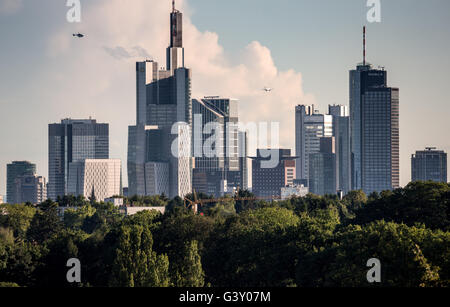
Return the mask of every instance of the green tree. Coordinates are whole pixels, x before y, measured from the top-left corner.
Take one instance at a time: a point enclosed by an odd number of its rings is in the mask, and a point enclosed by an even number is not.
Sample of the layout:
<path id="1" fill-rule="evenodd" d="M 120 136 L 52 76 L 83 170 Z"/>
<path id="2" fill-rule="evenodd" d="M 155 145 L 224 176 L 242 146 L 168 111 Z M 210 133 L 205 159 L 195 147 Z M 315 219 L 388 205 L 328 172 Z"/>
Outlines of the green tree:
<path id="1" fill-rule="evenodd" d="M 16 237 L 25 238 L 26 233 L 37 210 L 32 206 L 22 205 L 24 204 L 16 205 L 6 205 L 0 205 L 0 212 L 6 212 L 6 215 L 0 214 L 0 226 L 7 228 L 11 228 L 13 230 Z"/>
<path id="2" fill-rule="evenodd" d="M 198 245 L 198 241 L 193 241 L 186 244 L 183 252 L 184 256 L 182 264 L 176 275 L 175 287 L 203 287 L 205 283 L 205 274 L 202 268 L 201 257 L 199 254 Z"/>
<path id="3" fill-rule="evenodd" d="M 91 217 L 95 214 L 96 210 L 96 209 L 89 204 L 75 209 L 69 209 L 65 210 L 64 215 L 64 223 L 66 227 L 74 229 L 81 229 L 86 219 Z"/>
<path id="4" fill-rule="evenodd" d="M 119 233 L 118 242 L 115 252 L 115 258 L 112 267 L 112 274 L 109 285 L 123 287 L 168 287 L 170 282 L 168 271 L 169 264 L 167 255 L 158 255 L 152 250 L 153 243 L 153 239 L 150 231 L 145 227 L 138 225 L 133 225 L 129 226 L 122 226 Z"/>
<path id="5" fill-rule="evenodd" d="M 58 215 L 58 210 L 57 212 L 58 205 L 49 201 L 48 202 L 41 204 L 40 208 L 34 216 L 31 222 L 27 232 L 27 239 L 33 242 L 42 243 L 44 242 L 60 231 L 63 225 Z"/>

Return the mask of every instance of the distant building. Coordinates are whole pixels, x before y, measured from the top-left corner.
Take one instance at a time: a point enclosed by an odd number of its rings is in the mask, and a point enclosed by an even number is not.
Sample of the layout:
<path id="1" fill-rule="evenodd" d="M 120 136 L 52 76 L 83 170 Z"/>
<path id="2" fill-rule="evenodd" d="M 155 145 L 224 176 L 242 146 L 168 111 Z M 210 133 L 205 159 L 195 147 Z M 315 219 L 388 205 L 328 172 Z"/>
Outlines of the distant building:
<path id="1" fill-rule="evenodd" d="M 3 204 L 4 203 L 4 199 L 2 195 L 0 195 L 0 204 Z"/>
<path id="2" fill-rule="evenodd" d="M 48 197 L 55 201 L 59 195 L 61 197 L 67 194 L 69 173 L 69 164 L 75 162 L 80 162 L 86 159 L 109 159 L 109 125 L 97 123 L 96 120 L 90 119 L 81 120 L 69 119 L 64 119 L 58 124 L 49 124 L 49 172 Z"/>
<path id="3" fill-rule="evenodd" d="M 294 186 L 289 186 L 281 188 L 281 198 L 282 200 L 286 200 L 292 197 L 304 197 L 309 193 L 309 189 L 303 185 L 292 185 Z"/>
<path id="4" fill-rule="evenodd" d="M 117 159 L 87 159 L 79 162 L 74 162 L 69 164 L 69 171 L 68 194 L 77 196 L 80 195 L 88 199 L 94 194 L 96 201 L 103 201 L 107 198 L 120 195 L 122 191 L 121 179 L 121 161 Z"/>
<path id="5" fill-rule="evenodd" d="M 15 182 L 15 194 L 16 200 L 14 203 L 20 204 L 29 202 L 35 205 L 39 204 L 47 200 L 47 183 L 45 178 L 41 176 L 33 175 L 26 175 L 17 178 Z"/>
<path id="6" fill-rule="evenodd" d="M 136 124 L 128 128 L 128 156 L 127 165 L 129 196 L 139 195 L 144 196 L 158 194 L 163 191 L 169 197 L 184 196 L 192 192 L 192 127 L 191 72 L 184 64 L 183 32 L 182 13 L 174 8 L 170 15 L 170 45 L 166 51 L 166 68 L 162 69 L 158 62 L 151 60 L 136 63 L 136 78 L 137 102 Z M 163 190 L 162 185 L 167 185 Z"/>
<path id="7" fill-rule="evenodd" d="M 317 153 L 320 151 L 320 137 L 329 137 L 333 136 L 333 117 L 330 115 L 325 115 L 321 114 L 315 109 L 314 105 L 309 106 L 300 105 L 296 107 L 296 129 L 295 127 L 296 135 L 296 156 L 298 157 L 296 161 L 296 178 L 307 180 L 309 179 L 309 160 L 310 154 Z"/>
<path id="8" fill-rule="evenodd" d="M 121 194 L 125 197 L 128 197 L 129 195 L 128 191 L 129 191 L 128 187 L 124 187 L 123 189 L 123 193 Z"/>
<path id="9" fill-rule="evenodd" d="M 447 155 L 444 151 L 438 150 L 435 148 L 427 148 L 423 151 L 417 151 L 416 154 L 412 155 L 411 163 L 412 167 L 412 181 L 431 181 L 447 183 Z"/>
<path id="10" fill-rule="evenodd" d="M 20 199 L 18 195 L 16 195 L 17 188 L 16 187 L 16 180 L 23 176 L 32 176 L 36 174 L 36 165 L 31 163 L 27 161 L 15 161 L 7 165 L 7 199 L 8 203 L 13 204 L 20 203 Z"/>
<path id="11" fill-rule="evenodd" d="M 265 198 L 280 197 L 281 195 L 281 188 L 293 185 L 295 179 L 296 165 L 295 161 L 296 157 L 291 156 L 291 149 L 273 149 L 264 150 L 258 149 L 256 157 L 250 158 L 254 161 L 252 162 L 253 186 L 252 191 L 256 196 Z M 278 159 L 275 167 L 269 167 L 263 164 L 268 162 L 271 159 L 267 157 L 266 153 L 276 154 Z"/>
<path id="12" fill-rule="evenodd" d="M 134 215 L 140 212 L 145 211 L 156 211 L 162 213 L 160 214 L 164 214 L 166 209 L 165 207 L 130 207 L 128 206 L 123 208 L 125 215 L 129 216 Z"/>
<path id="13" fill-rule="evenodd" d="M 124 199 L 120 197 L 110 197 L 112 198 L 107 198 L 103 201 L 106 203 L 111 203 L 116 207 L 120 207 L 124 205 Z"/>
<path id="14" fill-rule="evenodd" d="M 335 137 L 336 147 L 336 169 L 337 173 L 338 187 L 344 194 L 344 195 L 351 191 L 351 149 L 350 126 L 349 108 L 347 106 L 339 105 L 329 105 L 329 115 L 333 116 L 333 136 Z"/>
<path id="15" fill-rule="evenodd" d="M 335 137 L 320 138 L 320 152 L 312 154 L 310 156 L 309 188 L 310 192 L 317 195 L 326 195 L 330 194 L 335 195 L 337 192 L 337 176 L 336 165 L 335 142 Z"/>
<path id="16" fill-rule="evenodd" d="M 193 190 L 218 197 L 231 192 L 239 187 L 247 186 L 245 171 L 247 170 L 246 159 L 246 134 L 238 131 L 238 101 L 234 99 L 212 96 L 199 100 L 193 99 L 192 108 L 195 166 L 193 172 Z M 205 152 L 205 143 L 214 140 L 211 146 L 214 152 Z"/>
<path id="17" fill-rule="evenodd" d="M 372 65 L 363 61 L 356 69 L 350 71 L 350 113 L 352 160 L 352 190 L 362 189 L 366 194 L 396 189 L 400 186 L 399 131 L 399 89 L 387 87 L 387 71 L 383 69 L 373 69 Z"/>

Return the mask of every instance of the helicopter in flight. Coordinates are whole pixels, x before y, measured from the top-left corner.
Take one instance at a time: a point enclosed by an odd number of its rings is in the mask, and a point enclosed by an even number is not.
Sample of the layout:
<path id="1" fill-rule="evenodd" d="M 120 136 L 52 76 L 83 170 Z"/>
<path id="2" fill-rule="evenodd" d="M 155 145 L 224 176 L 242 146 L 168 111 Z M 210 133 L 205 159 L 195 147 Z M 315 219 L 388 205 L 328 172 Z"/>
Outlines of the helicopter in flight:
<path id="1" fill-rule="evenodd" d="M 73 34 L 73 37 L 82 38 L 86 35 L 79 33 L 76 34 Z"/>
<path id="2" fill-rule="evenodd" d="M 273 91 L 273 88 L 265 87 L 264 86 L 263 91 L 264 91 L 268 93 Z"/>

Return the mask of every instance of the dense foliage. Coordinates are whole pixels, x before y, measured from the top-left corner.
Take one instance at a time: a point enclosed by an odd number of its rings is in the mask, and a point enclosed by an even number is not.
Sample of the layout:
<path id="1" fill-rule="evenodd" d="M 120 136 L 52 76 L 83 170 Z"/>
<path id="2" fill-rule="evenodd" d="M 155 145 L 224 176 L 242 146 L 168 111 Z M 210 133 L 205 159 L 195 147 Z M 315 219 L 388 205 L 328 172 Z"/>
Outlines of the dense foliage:
<path id="1" fill-rule="evenodd" d="M 185 208 L 183 199 L 177 198 L 170 200 L 164 196 L 146 197 L 134 197 L 124 200 L 134 206 L 167 207 L 164 216 L 156 211 L 144 211 L 132 216 L 125 216 L 111 204 L 99 203 L 94 199 L 86 200 L 81 197 L 65 197 L 54 202 L 47 201 L 36 207 L 29 205 L 0 205 L 0 287 L 62 287 L 101 287 L 108 286 L 131 287 L 199 287 L 207 286 L 282 287 L 375 287 L 379 286 L 408 287 L 449 287 L 450 280 L 450 184 L 415 182 L 402 189 L 367 196 L 360 191 L 352 192 L 341 201 L 334 196 L 319 197 L 314 195 L 271 203 L 259 201 L 227 199 L 201 208 L 198 215 Z M 78 258 L 82 266 L 82 283 L 71 284 L 66 281 L 66 261 L 71 258 Z M 380 259 L 382 266 L 382 283 L 369 284 L 366 277 L 368 270 L 367 261 L 372 258 Z M 252 197 L 248 191 L 239 191 L 239 197 Z M 68 207 L 62 217 L 58 215 L 58 207 Z M 190 195 L 189 198 L 211 198 L 205 195 Z"/>

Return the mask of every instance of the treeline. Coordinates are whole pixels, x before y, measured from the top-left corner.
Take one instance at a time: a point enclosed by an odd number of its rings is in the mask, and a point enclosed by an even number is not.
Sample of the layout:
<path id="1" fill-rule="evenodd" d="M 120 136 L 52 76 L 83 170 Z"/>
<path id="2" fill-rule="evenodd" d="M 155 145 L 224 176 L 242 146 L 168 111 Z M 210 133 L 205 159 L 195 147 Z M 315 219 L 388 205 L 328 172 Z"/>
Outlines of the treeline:
<path id="1" fill-rule="evenodd" d="M 134 202 L 151 206 L 165 206 L 167 212 L 163 215 L 155 211 L 147 211 L 125 217 L 113 205 L 71 197 L 46 202 L 35 208 L 29 204 L 0 206 L 0 286 L 43 287 L 79 286 L 90 287 L 200 287 L 205 286 L 220 287 L 410 287 L 448 287 L 450 283 L 450 186 L 446 184 L 415 182 L 402 189 L 367 196 L 360 191 L 350 193 L 342 201 L 333 196 L 319 197 L 314 195 L 277 202 L 247 201 L 236 201 L 232 198 L 200 208 L 199 215 L 185 208 L 181 198 L 169 199 L 165 197 L 133 198 Z M 82 284 L 69 284 L 66 279 L 66 261 L 71 258 L 78 258 L 82 266 Z M 381 260 L 382 283 L 369 285 L 366 275 L 369 269 L 366 265 L 371 257 Z M 65 211 L 63 220 L 58 215 L 58 206 L 72 206 L 77 208 Z M 241 191 L 239 196 L 252 196 L 248 191 Z M 208 198 L 205 194 L 197 198 Z"/>

